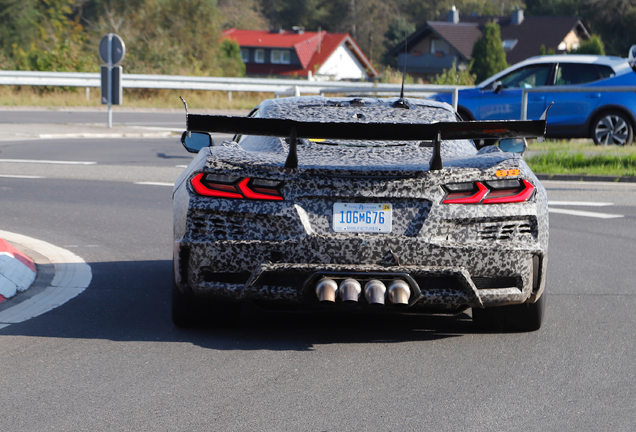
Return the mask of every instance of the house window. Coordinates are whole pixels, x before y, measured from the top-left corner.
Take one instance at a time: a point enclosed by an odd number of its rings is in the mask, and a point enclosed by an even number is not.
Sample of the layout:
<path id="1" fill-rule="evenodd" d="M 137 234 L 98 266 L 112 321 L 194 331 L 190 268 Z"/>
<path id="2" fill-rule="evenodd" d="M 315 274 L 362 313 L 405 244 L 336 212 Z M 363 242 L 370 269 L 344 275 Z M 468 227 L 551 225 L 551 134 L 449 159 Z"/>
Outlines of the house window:
<path id="1" fill-rule="evenodd" d="M 265 61 L 265 54 L 263 49 L 258 49 L 256 50 L 255 51 L 255 56 L 254 61 L 257 63 L 264 63 Z"/>
<path id="2" fill-rule="evenodd" d="M 244 63 L 248 63 L 249 61 L 249 49 L 245 49 L 241 48 L 240 51 L 241 58 Z"/>
<path id="3" fill-rule="evenodd" d="M 431 54 L 446 55 L 449 53 L 450 46 L 449 45 L 445 40 L 439 39 L 431 39 Z"/>
<path id="4" fill-rule="evenodd" d="M 504 51 L 507 52 L 511 51 L 517 43 L 519 41 L 515 39 L 509 39 L 507 40 L 503 40 L 502 44 L 503 46 Z"/>
<path id="5" fill-rule="evenodd" d="M 276 64 L 290 64 L 290 51 L 288 50 L 272 50 L 271 53 L 271 63 Z"/>

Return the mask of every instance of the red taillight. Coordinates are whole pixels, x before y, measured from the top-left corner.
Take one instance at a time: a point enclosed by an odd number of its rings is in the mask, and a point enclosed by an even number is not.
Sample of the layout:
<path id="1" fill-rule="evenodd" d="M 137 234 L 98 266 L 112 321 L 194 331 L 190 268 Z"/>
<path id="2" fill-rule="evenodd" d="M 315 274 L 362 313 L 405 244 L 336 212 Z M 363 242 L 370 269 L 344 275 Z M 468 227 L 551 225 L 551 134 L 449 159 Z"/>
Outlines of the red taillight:
<path id="1" fill-rule="evenodd" d="M 445 186 L 447 194 L 442 203 L 447 204 L 495 204 L 524 202 L 529 200 L 533 195 L 535 188 L 530 182 L 524 179 L 520 180 L 515 179 L 513 180 L 501 180 L 481 182 L 454 184 Z"/>
<path id="2" fill-rule="evenodd" d="M 535 188 L 531 183 L 524 179 L 522 179 L 522 188 L 514 188 L 492 191 L 488 196 L 488 198 L 483 200 L 483 204 L 506 203 L 525 202 L 532 196 Z"/>
<path id="3" fill-rule="evenodd" d="M 193 188 L 197 194 L 205 196 L 240 199 L 246 198 L 260 200 L 284 200 L 279 191 L 281 182 L 246 178 L 232 178 L 224 176 L 206 175 L 203 173 L 199 173 L 190 180 Z"/>
<path id="4" fill-rule="evenodd" d="M 463 191 L 450 192 L 444 200 L 443 203 L 468 204 L 476 204 L 480 202 L 488 192 L 488 190 L 482 183 L 478 182 L 476 183 L 477 191 L 472 190 L 467 192 Z"/>

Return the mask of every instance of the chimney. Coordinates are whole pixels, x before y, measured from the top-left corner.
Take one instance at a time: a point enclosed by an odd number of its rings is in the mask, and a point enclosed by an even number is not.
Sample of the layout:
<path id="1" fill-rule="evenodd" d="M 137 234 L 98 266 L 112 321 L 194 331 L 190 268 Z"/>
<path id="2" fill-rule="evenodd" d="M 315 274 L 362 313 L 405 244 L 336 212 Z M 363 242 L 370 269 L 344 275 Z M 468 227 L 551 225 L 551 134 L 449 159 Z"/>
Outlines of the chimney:
<path id="1" fill-rule="evenodd" d="M 511 23 L 514 25 L 519 25 L 523 22 L 524 18 L 524 13 L 522 9 L 521 9 L 517 6 L 515 10 L 513 11 L 512 15 L 512 19 Z"/>
<path id="2" fill-rule="evenodd" d="M 454 4 L 448 14 L 448 22 L 451 22 L 455 24 L 459 23 L 459 12 Z"/>

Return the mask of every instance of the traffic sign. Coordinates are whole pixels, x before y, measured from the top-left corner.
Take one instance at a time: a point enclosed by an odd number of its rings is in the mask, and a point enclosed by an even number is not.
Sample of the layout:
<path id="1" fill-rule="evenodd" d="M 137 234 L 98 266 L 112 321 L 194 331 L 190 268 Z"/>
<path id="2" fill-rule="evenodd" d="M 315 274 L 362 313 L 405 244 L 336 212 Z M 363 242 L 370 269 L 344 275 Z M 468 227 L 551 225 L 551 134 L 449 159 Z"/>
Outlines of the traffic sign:
<path id="1" fill-rule="evenodd" d="M 110 33 L 101 39 L 99 46 L 99 53 L 101 60 L 105 63 L 111 63 L 114 65 L 118 64 L 122 61 L 125 56 L 126 50 L 124 42 L 120 36 L 114 33 Z M 109 41 L 111 45 L 111 55 L 112 57 L 109 62 Z"/>

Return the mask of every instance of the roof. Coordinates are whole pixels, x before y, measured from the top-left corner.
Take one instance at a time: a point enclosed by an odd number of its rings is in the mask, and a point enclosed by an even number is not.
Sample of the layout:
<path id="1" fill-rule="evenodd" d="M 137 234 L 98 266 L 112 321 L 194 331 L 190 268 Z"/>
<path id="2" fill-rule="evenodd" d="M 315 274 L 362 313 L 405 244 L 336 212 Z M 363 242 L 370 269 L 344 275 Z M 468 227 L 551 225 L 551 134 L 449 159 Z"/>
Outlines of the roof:
<path id="1" fill-rule="evenodd" d="M 496 21 L 501 27 L 501 40 L 516 40 L 517 42 L 511 50 L 507 52 L 507 62 L 512 65 L 529 57 L 538 55 L 542 45 L 549 49 L 556 49 L 570 31 L 574 30 L 585 38 L 589 38 L 589 33 L 578 17 L 527 17 L 518 25 L 512 24 L 512 17 L 465 16 L 460 18 L 460 23 L 430 21 L 418 29 L 407 38 L 407 46 L 413 46 L 433 32 L 448 42 L 465 59 L 470 60 L 474 43 L 482 34 L 483 26 L 490 21 Z M 395 56 L 404 51 L 404 42 L 401 42 L 388 52 L 388 56 Z"/>
<path id="2" fill-rule="evenodd" d="M 248 74 L 262 74 L 308 76 L 309 71 L 315 72 L 329 57 L 338 47 L 344 44 L 354 55 L 365 69 L 368 76 L 377 78 L 379 74 L 370 61 L 348 33 L 308 32 L 285 31 L 275 32 L 256 30 L 238 30 L 233 28 L 223 32 L 222 37 L 236 40 L 240 47 L 261 48 L 281 48 L 294 49 L 301 63 L 302 68 L 293 65 L 265 64 L 250 63 L 246 65 Z"/>
<path id="3" fill-rule="evenodd" d="M 460 23 L 456 24 L 448 22 L 429 22 L 428 24 L 440 37 L 444 39 L 466 59 L 470 59 L 474 43 L 483 34 L 476 23 Z"/>
<path id="4" fill-rule="evenodd" d="M 556 49 L 570 31 L 574 30 L 589 38 L 589 33 L 578 17 L 567 17 L 535 16 L 525 17 L 519 26 L 511 23 L 511 17 L 469 17 L 461 18 L 462 21 L 474 23 L 483 26 L 488 21 L 496 20 L 501 28 L 501 40 L 518 40 L 513 49 L 507 52 L 507 60 L 509 64 L 515 64 L 527 58 L 538 54 L 542 45 L 547 49 Z"/>

